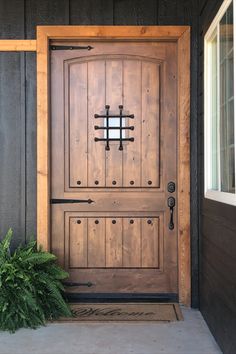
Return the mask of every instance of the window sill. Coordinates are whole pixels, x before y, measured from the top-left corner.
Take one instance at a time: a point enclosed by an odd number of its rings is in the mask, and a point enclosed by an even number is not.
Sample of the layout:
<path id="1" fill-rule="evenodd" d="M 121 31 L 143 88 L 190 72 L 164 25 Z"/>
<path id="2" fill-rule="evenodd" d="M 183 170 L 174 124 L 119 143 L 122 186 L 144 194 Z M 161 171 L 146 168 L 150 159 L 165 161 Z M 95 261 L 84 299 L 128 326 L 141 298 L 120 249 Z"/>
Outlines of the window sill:
<path id="1" fill-rule="evenodd" d="M 207 190 L 205 193 L 205 198 L 208 199 L 209 199 L 226 204 L 227 204 L 231 205 L 236 206 L 236 194 L 223 192 L 211 190 Z"/>

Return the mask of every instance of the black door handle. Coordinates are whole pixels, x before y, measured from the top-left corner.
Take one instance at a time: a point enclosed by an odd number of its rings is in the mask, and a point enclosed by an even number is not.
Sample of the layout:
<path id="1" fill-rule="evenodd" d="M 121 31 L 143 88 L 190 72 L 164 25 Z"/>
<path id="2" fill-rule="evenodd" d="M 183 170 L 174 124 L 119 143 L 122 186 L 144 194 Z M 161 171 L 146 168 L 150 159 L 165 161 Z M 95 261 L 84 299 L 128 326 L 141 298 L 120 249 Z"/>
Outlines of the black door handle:
<path id="1" fill-rule="evenodd" d="M 173 197 L 169 197 L 168 200 L 168 206 L 170 210 L 170 214 L 169 229 L 172 230 L 174 229 L 174 225 L 173 216 L 175 204 L 175 198 Z"/>

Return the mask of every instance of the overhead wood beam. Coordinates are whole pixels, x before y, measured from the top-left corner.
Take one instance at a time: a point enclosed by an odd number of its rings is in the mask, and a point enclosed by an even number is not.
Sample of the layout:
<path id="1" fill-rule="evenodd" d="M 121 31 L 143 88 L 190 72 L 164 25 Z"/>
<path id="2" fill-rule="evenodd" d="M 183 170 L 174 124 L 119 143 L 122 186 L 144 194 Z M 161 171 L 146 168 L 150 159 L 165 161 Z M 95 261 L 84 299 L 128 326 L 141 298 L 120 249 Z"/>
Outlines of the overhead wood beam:
<path id="1" fill-rule="evenodd" d="M 36 40 L 0 40 L 0 51 L 36 51 Z"/>

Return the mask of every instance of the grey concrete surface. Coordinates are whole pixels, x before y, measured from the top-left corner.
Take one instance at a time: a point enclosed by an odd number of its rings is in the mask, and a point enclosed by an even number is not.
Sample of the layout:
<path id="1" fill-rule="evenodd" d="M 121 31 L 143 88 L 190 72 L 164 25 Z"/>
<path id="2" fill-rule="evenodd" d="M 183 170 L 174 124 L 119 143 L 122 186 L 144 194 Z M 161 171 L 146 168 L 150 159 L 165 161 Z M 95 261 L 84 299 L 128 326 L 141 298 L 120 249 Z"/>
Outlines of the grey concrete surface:
<path id="1" fill-rule="evenodd" d="M 191 309 L 182 308 L 183 315 L 185 320 L 180 322 L 165 323 L 161 324 L 149 323 L 137 323 L 133 324 L 125 323 L 93 323 L 89 324 L 73 323 L 56 323 L 34 330 L 21 329 L 14 334 L 10 334 L 5 332 L 0 332 L 0 354 L 215 354 L 222 353 L 219 349 L 199 311 Z"/>

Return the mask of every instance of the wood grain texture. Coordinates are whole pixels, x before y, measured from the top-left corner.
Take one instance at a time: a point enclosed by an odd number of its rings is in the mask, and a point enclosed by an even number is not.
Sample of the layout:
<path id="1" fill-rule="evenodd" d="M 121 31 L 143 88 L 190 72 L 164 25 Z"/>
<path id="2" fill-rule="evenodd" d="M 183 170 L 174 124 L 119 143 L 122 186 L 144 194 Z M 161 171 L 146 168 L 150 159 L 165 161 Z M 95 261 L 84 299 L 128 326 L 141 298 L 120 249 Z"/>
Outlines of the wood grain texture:
<path id="1" fill-rule="evenodd" d="M 68 167 L 69 179 L 68 183 L 70 187 L 77 187 L 79 182 L 81 187 L 88 185 L 88 169 L 87 152 L 88 148 L 87 144 L 88 126 L 88 105 L 86 104 L 88 92 L 88 76 L 87 63 L 83 63 L 79 65 L 73 64 L 66 68 L 69 71 L 67 79 L 70 85 L 67 89 L 67 97 L 66 99 L 68 106 L 66 106 L 68 117 L 67 123 L 68 129 L 66 136 L 69 140 L 65 143 L 68 144 L 67 151 L 68 155 L 67 157 L 69 165 Z M 79 76 L 80 80 L 77 80 Z"/>
<path id="2" fill-rule="evenodd" d="M 37 170 L 36 163 L 37 159 L 36 154 L 36 112 L 37 108 L 36 103 L 36 55 L 33 53 L 26 53 L 25 57 L 26 67 L 26 98 L 25 102 L 26 122 L 26 162 L 27 160 L 26 169 L 26 176 L 27 180 L 26 187 L 26 200 L 27 200 L 25 209 L 26 217 L 26 234 L 28 239 L 32 238 L 33 234 L 36 238 L 37 231 L 36 218 L 36 188 Z M 34 39 L 36 36 L 36 26 L 39 24 L 69 24 L 68 19 L 69 18 L 67 10 L 69 6 L 67 0 L 63 1 L 60 0 L 55 3 L 47 0 L 39 2 L 34 0 L 25 1 L 24 7 L 25 15 L 24 23 L 25 25 L 25 38 L 30 39 Z"/>
<path id="3" fill-rule="evenodd" d="M 125 109 L 129 109 L 129 114 L 134 114 L 134 120 L 126 120 L 125 123 L 128 126 L 134 126 L 134 131 L 127 132 L 127 136 L 131 136 L 134 137 L 135 144 L 131 143 L 124 146 L 123 161 L 123 186 L 132 187 L 142 186 L 141 179 L 142 162 L 141 149 L 141 130 L 142 100 L 142 61 L 138 60 L 124 60 L 123 63 L 123 102 Z"/>
<path id="4" fill-rule="evenodd" d="M 191 245 L 191 301 L 192 307 L 199 307 L 199 212 L 200 208 L 199 201 L 200 181 L 199 176 L 199 159 L 200 153 L 199 148 L 199 144 L 191 143 L 198 140 L 200 128 L 199 125 L 200 121 L 198 118 L 198 101 L 195 99 L 198 88 L 198 78 L 201 76 L 198 70 L 199 66 L 197 52 L 199 43 L 198 38 L 198 22 L 196 21 L 198 12 L 198 3 L 193 1 L 192 3 L 191 12 L 189 12 L 189 17 L 186 22 L 191 24 L 191 48 L 190 52 L 191 56 L 190 62 L 191 72 L 190 80 L 191 82 L 190 108 L 191 112 L 190 125 L 190 137 L 191 135 L 190 144 L 191 145 L 190 152 L 190 193 L 191 197 L 190 206 L 191 221 L 190 225 Z"/>
<path id="5" fill-rule="evenodd" d="M 157 34 L 156 28 L 155 28 L 150 29 L 149 27 L 144 30 L 140 32 L 140 28 L 136 28 L 136 31 L 137 35 L 140 35 L 145 38 L 151 37 L 149 36 L 152 35 L 156 38 L 155 36 L 161 36 L 161 38 L 168 33 L 171 37 L 172 38 L 173 38 L 177 35 L 173 33 L 174 28 L 167 28 L 163 29 L 163 27 Z M 95 36 L 97 32 L 98 28 L 92 27 L 89 32 L 88 34 L 88 28 L 85 29 L 81 27 L 79 28 L 80 32 L 80 35 L 84 36 L 89 35 Z M 58 30 L 62 29 L 62 28 L 54 27 L 50 30 L 49 28 L 45 27 L 43 29 L 42 27 L 42 32 L 46 34 L 46 37 L 50 36 L 54 37 L 58 31 Z M 119 38 L 122 38 L 122 36 L 128 36 L 122 31 L 126 28 L 119 28 L 118 31 L 116 27 L 115 33 L 114 35 Z M 186 106 L 184 105 L 185 109 L 181 115 L 181 111 L 180 113 L 180 120 L 182 119 L 186 119 Z M 104 28 L 100 28 L 100 30 L 99 35 L 105 35 L 108 28 L 108 27 Z M 134 37 L 135 30 L 134 26 L 131 31 L 131 39 L 133 35 Z M 66 28 L 63 28 L 63 34 L 62 33 L 62 37 L 66 35 Z M 187 258 L 183 257 L 183 265 L 187 265 L 184 263 L 186 259 Z M 188 303 L 188 301 L 182 297 L 183 301 L 184 302 Z M 186 92 L 187 92 L 189 86 L 185 86 Z M 183 28 L 181 28 L 181 36 L 183 33 Z M 74 31 L 74 35 L 76 35 L 76 28 L 74 28 L 75 32 Z M 187 289 L 188 293 L 189 295 L 189 289 Z M 180 28 L 176 29 L 180 31 Z M 185 92 L 184 88 L 182 92 Z M 187 277 L 184 279 L 187 280 Z M 50 35 L 49 31 L 51 31 Z M 130 33 L 129 31 L 129 35 L 130 37 Z M 186 130 L 183 131 L 186 132 Z M 181 86 L 180 89 L 181 91 Z M 187 141 L 188 143 L 188 138 Z"/>
<path id="6" fill-rule="evenodd" d="M 141 248 L 142 246 L 141 241 L 142 243 L 141 236 L 141 220 L 136 218 L 135 219 L 131 218 L 127 218 L 123 219 L 123 266 L 126 267 L 137 267 L 137 268 L 141 267 L 141 254 L 142 250 Z"/>
<path id="7" fill-rule="evenodd" d="M 120 218 L 107 218 L 106 221 L 106 267 L 117 268 L 118 268 L 122 267 L 123 261 L 122 246 L 122 242 L 123 236 L 122 238 L 123 228 L 123 220 Z"/>
<path id="8" fill-rule="evenodd" d="M 106 80 L 105 78 L 106 95 L 105 100 L 106 104 L 110 105 L 111 112 L 119 112 L 119 105 L 123 104 L 123 62 L 120 60 L 106 60 L 105 63 L 106 70 L 105 74 Z M 122 174 L 123 170 L 122 166 L 123 164 L 123 153 L 118 150 L 117 144 L 112 144 L 111 142 L 109 151 L 105 151 L 105 156 L 106 160 L 105 165 L 106 170 L 105 174 L 106 182 L 106 187 L 112 187 L 114 182 L 116 187 L 123 186 L 123 178 Z M 116 162 L 114 165 L 114 160 Z"/>
<path id="9" fill-rule="evenodd" d="M 115 188 L 124 187 L 134 188 L 141 187 L 160 187 L 160 91 L 159 62 L 141 56 L 127 55 L 118 55 L 119 51 L 128 50 L 119 43 L 114 43 L 111 49 L 108 44 L 94 43 L 93 56 L 85 55 L 77 58 L 75 53 L 68 53 L 64 59 L 66 64 L 59 64 L 60 54 L 54 52 L 51 56 L 53 65 L 58 65 L 57 69 L 52 69 L 53 81 L 51 85 L 53 97 L 51 103 L 56 105 L 56 114 L 58 121 L 60 116 L 60 128 L 54 127 L 52 134 L 59 141 L 64 140 L 63 131 L 65 124 L 65 140 L 66 190 L 76 192 L 75 188 L 96 187 L 111 187 Z M 119 142 L 110 142 L 110 151 L 105 151 L 105 143 L 94 142 L 95 137 L 104 138 L 104 132 L 100 130 L 95 130 L 94 127 L 107 125 L 104 118 L 94 119 L 94 114 L 105 113 L 105 102 L 110 104 L 110 113 L 119 113 L 119 104 L 124 103 L 124 113 L 133 114 L 135 119 L 123 119 L 123 126 L 133 126 L 133 130 L 122 131 L 126 138 L 133 137 L 135 142 L 124 142 L 124 151 L 119 151 Z M 63 70 L 65 85 L 64 89 L 65 109 L 62 107 L 63 96 L 59 89 L 63 83 L 58 79 L 59 71 L 62 76 L 61 70 Z M 60 166 L 55 162 L 55 173 L 53 178 L 58 178 L 59 184 Z M 100 55 L 99 49 L 100 45 L 108 54 L 107 58 Z M 58 156 L 55 160 L 60 159 L 61 144 L 53 154 Z M 160 56 L 164 55 L 164 47 L 159 45 Z M 65 122 L 63 124 L 61 114 L 65 110 Z M 110 127 L 119 122 L 110 120 Z M 110 134 L 118 133 L 119 137 L 119 131 L 110 130 Z M 59 91 L 53 95 L 53 89 Z M 86 103 L 88 95 L 88 106 Z"/>
<path id="10" fill-rule="evenodd" d="M 114 42 L 89 42 L 93 48 L 92 52 L 83 51 L 53 52 L 51 56 L 51 97 L 51 122 L 52 132 L 51 136 L 52 192 L 53 198 L 63 197 L 84 199 L 92 197 L 93 204 L 58 205 L 54 208 L 56 216 L 60 209 L 61 215 L 77 211 L 77 218 L 89 216 L 87 234 L 87 254 L 83 250 L 86 243 L 84 231 L 80 234 L 75 232 L 75 223 L 65 236 L 64 257 L 67 261 L 71 282 L 81 276 L 90 278 L 93 270 L 99 271 L 92 291 L 100 293 L 102 284 L 105 291 L 120 291 L 127 287 L 125 278 L 130 279 L 130 285 L 128 291 L 141 289 L 132 269 L 136 268 L 138 273 L 145 275 L 142 285 L 142 289 L 149 285 L 148 275 L 153 278 L 156 270 L 156 276 L 153 282 L 152 290 L 158 292 L 163 289 L 177 293 L 177 219 L 175 218 L 176 228 L 172 232 L 168 228 L 168 223 L 163 224 L 163 220 L 169 220 L 169 210 L 166 201 L 165 187 L 169 180 L 177 180 L 176 155 L 172 153 L 173 146 L 177 145 L 176 131 L 177 123 L 176 117 L 177 97 L 176 83 L 177 71 L 176 59 L 177 55 L 176 44 L 168 42 Z M 104 120 L 99 118 L 99 124 L 94 118 L 94 113 L 100 113 L 105 103 L 109 103 L 111 112 L 117 112 L 119 104 L 125 103 L 128 111 L 135 114 L 135 118 L 126 124 L 133 124 L 137 132 L 133 146 L 129 148 L 127 143 L 120 152 L 116 143 L 111 142 L 110 150 L 106 152 L 104 143 L 93 141 L 97 135 L 94 124 L 104 125 Z M 95 173 L 90 186 L 82 183 L 87 164 L 81 167 L 80 160 L 77 156 L 81 152 L 82 165 L 86 157 L 85 150 L 88 145 L 88 177 Z M 73 184 L 68 187 L 66 176 L 74 177 L 71 168 L 80 174 L 80 184 L 76 186 L 76 177 Z M 52 235 L 56 253 L 57 248 L 57 232 L 55 222 Z M 123 186 L 123 156 L 125 156 L 125 172 L 128 185 Z M 81 244 L 80 261 L 76 264 L 76 248 Z M 141 167 L 145 172 L 145 181 L 141 184 Z M 137 212 L 140 219 L 134 218 L 133 222 L 126 223 Z M 155 218 L 146 216 L 146 212 L 155 212 Z M 163 61 L 165 68 L 160 76 L 160 65 Z M 116 214 L 124 212 L 123 219 Z M 106 184 L 102 178 L 105 170 Z M 144 150 L 141 145 L 147 145 L 148 149 Z M 105 228 L 101 227 L 105 218 Z M 65 153 L 62 145 L 65 140 Z M 69 230 L 65 223 L 64 230 Z M 158 168 L 161 164 L 162 174 Z M 135 185 L 130 184 L 133 179 Z M 109 277 L 111 283 L 106 282 Z M 118 275 L 119 281 L 115 281 Z"/>
<path id="11" fill-rule="evenodd" d="M 88 118 L 87 116 L 88 124 L 88 133 L 89 131 L 88 140 L 88 186 L 92 187 L 96 186 L 97 180 L 100 186 L 105 186 L 106 181 L 105 150 L 105 144 L 98 144 L 98 145 L 94 143 L 95 136 L 102 138 L 103 136 L 103 131 L 101 130 L 97 132 L 94 128 L 94 125 L 98 123 L 93 118 L 95 114 L 100 114 L 100 112 L 97 112 L 98 107 L 105 108 L 105 78 L 106 66 L 103 60 L 100 60 L 88 63 Z M 99 118 L 100 124 L 104 124 L 103 123 Z M 97 77 L 97 80 L 94 80 L 94 77 Z M 100 94 L 96 95 L 99 90 Z"/>
<path id="12" fill-rule="evenodd" d="M 142 186 L 148 186 L 151 181 L 153 187 L 160 187 L 160 130 L 160 86 L 165 84 L 161 82 L 159 74 L 160 70 L 160 66 L 155 63 L 142 63 L 142 137 L 142 169 L 141 174 Z"/>
<path id="13" fill-rule="evenodd" d="M 50 156 L 49 147 L 49 84 L 48 80 L 49 76 L 48 65 L 49 65 L 48 44 L 48 40 L 43 31 L 38 31 L 37 36 L 37 241 L 38 245 L 42 245 L 45 250 L 50 250 L 50 206 L 49 202 L 50 196 L 50 177 L 49 154 Z"/>
<path id="14" fill-rule="evenodd" d="M 188 31 L 188 26 L 39 26 L 38 31 L 43 35 L 52 39 L 56 39 L 58 38 L 65 39 L 100 38 L 104 37 L 108 39 L 111 38 L 132 39 L 136 38 L 145 39 L 169 39 L 177 40 L 187 29 Z"/>
<path id="15" fill-rule="evenodd" d="M 105 218 L 101 218 L 95 217 L 97 218 L 88 218 L 88 267 L 91 268 L 102 268 L 106 266 L 106 220 Z"/>
<path id="16" fill-rule="evenodd" d="M 179 151 L 178 188 L 178 201 L 179 205 L 178 212 L 179 237 L 178 241 L 179 269 L 179 278 L 180 290 L 179 297 L 181 302 L 190 305 L 191 301 L 191 293 L 190 242 L 190 31 L 189 29 L 180 37 L 178 46 L 179 56 L 179 67 L 178 71 L 179 75 L 178 84 L 179 99 L 178 103 L 179 115 L 178 147 Z"/>
<path id="17" fill-rule="evenodd" d="M 142 244 L 141 249 L 141 263 L 143 267 L 155 267 L 159 268 L 159 255 L 161 252 L 159 245 L 159 239 L 160 235 L 159 228 L 159 219 L 157 218 L 150 218 L 148 219 L 143 219 L 142 222 L 142 230 L 141 232 L 142 236 L 141 240 Z"/>
<path id="18" fill-rule="evenodd" d="M 69 223 L 69 266 L 70 268 L 74 268 L 87 267 L 88 265 L 88 222 L 87 218 L 70 218 Z"/>
<path id="19" fill-rule="evenodd" d="M 31 51 L 35 52 L 36 50 L 36 40 L 6 40 L 2 39 L 1 41 L 0 39 L 0 51 L 6 51 L 4 52 L 11 51 Z"/>
<path id="20" fill-rule="evenodd" d="M 43 31 L 38 30 L 36 35 L 37 41 L 37 142 L 38 146 L 44 146 L 44 150 L 40 150 L 37 146 L 37 213 L 37 239 L 39 244 L 42 244 L 45 249 L 49 249 L 50 248 L 48 235 L 50 227 L 49 194 L 50 186 L 48 182 L 50 178 L 49 171 L 49 157 L 48 153 L 49 143 L 48 115 L 49 103 L 49 86 L 48 79 L 49 75 L 48 68 L 49 61 L 48 54 L 48 40 Z M 69 23 L 68 2 L 63 0 L 59 0 L 58 2 L 40 2 L 32 0 L 27 3 L 26 10 L 27 15 L 26 22 L 26 29 L 28 37 L 30 38 L 35 35 L 35 27 L 39 24 L 54 24 L 56 23 L 65 24 Z"/>

